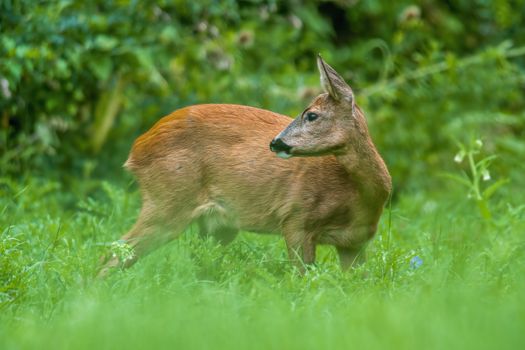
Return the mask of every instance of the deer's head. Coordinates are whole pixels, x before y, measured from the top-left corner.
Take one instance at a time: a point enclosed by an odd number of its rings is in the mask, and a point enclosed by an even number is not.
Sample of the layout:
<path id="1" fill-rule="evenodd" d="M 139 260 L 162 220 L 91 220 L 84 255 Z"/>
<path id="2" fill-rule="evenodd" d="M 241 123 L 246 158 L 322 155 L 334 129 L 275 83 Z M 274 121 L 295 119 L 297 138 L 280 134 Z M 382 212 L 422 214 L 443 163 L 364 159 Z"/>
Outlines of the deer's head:
<path id="1" fill-rule="evenodd" d="M 358 110 L 355 104 L 353 92 L 351 88 L 338 73 L 318 56 L 317 63 L 320 74 L 321 84 L 325 92 L 315 98 L 312 102 L 291 124 L 271 141 L 270 149 L 282 158 L 288 158 L 294 156 L 318 156 L 332 154 L 344 153 L 360 139 L 367 135 L 366 124 L 363 115 Z"/>

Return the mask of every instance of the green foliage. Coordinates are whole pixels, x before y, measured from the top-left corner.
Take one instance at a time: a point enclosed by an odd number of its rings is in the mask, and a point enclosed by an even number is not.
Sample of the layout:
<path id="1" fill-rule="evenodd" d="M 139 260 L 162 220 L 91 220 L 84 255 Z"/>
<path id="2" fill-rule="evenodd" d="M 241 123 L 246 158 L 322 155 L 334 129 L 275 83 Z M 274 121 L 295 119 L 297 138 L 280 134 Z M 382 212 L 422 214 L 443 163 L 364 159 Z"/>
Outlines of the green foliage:
<path id="1" fill-rule="evenodd" d="M 466 156 L 468 172 L 463 171 L 460 176 L 451 173 L 443 174 L 448 178 L 458 183 L 467 189 L 467 197 L 472 199 L 476 202 L 482 217 L 487 220 L 493 219 L 489 206 L 489 201 L 494 194 L 504 185 L 508 183 L 508 179 L 500 179 L 488 185 L 483 186 L 483 182 L 492 180 L 489 170 L 490 165 L 496 157 L 495 155 L 485 157 L 476 161 L 475 157 L 481 152 L 483 144 L 481 140 L 472 140 L 468 146 L 459 143 L 459 151 L 454 158 L 455 163 L 462 163 Z"/>
<path id="2" fill-rule="evenodd" d="M 110 251 L 112 255 L 112 256 L 117 257 L 119 262 L 123 264 L 128 261 L 132 259 L 135 255 L 135 253 L 132 247 L 128 244 L 124 242 L 120 241 L 116 241 L 111 243 L 110 247 Z"/>

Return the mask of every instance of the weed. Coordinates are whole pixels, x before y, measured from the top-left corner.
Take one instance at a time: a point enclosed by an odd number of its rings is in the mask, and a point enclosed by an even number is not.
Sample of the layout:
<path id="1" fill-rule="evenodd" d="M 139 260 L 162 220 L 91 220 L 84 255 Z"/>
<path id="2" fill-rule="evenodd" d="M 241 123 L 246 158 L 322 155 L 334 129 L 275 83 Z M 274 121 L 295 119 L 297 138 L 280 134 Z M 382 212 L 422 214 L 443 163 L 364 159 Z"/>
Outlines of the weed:
<path id="1" fill-rule="evenodd" d="M 503 178 L 489 184 L 492 179 L 489 169 L 492 162 L 496 159 L 495 155 L 486 156 L 480 159 L 475 159 L 480 155 L 483 145 L 481 139 L 471 140 L 470 144 L 466 146 L 462 143 L 458 143 L 459 151 L 454 158 L 455 162 L 461 164 L 466 157 L 467 163 L 467 171 L 462 170 L 461 175 L 449 173 L 443 175 L 463 186 L 467 191 L 467 197 L 473 199 L 476 203 L 480 214 L 486 220 L 492 220 L 492 213 L 489 207 L 489 202 L 492 196 L 504 185 L 508 183 L 508 179 Z"/>

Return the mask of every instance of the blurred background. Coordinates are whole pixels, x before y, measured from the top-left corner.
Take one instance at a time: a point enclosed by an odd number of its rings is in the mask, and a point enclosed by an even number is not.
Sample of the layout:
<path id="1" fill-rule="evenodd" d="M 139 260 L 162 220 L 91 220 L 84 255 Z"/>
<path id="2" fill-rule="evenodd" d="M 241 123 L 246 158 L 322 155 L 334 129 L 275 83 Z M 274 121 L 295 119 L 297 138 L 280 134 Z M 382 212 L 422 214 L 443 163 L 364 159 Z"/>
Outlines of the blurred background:
<path id="1" fill-rule="evenodd" d="M 376 0 L 280 1 L 265 0 L 243 1 L 146 1 L 1 0 L 0 8 L 0 175 L 10 177 L 23 175 L 51 177 L 70 185 L 80 178 L 84 186 L 92 179 L 129 180 L 121 168 L 134 139 L 161 117 L 180 107 L 200 103 L 234 103 L 256 106 L 295 117 L 320 90 L 314 56 L 319 52 L 354 88 L 359 103 L 366 112 L 373 138 L 391 171 L 397 191 L 411 191 L 435 187 L 440 181 L 439 173 L 459 166 L 452 161 L 460 143 L 481 138 L 487 153 L 500 155 L 492 169 L 516 184 L 523 184 L 523 160 L 525 156 L 525 0 L 389 1 Z"/>

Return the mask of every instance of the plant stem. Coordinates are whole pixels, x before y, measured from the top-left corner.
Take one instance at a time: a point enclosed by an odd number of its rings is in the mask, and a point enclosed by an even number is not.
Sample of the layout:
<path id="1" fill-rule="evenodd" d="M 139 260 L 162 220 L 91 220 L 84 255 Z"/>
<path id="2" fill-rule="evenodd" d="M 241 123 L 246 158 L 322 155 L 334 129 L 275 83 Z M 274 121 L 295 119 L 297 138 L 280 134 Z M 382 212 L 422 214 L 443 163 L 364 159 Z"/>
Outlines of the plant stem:
<path id="1" fill-rule="evenodd" d="M 479 201 L 483 199 L 479 190 L 479 176 L 476 165 L 473 158 L 473 153 L 471 150 L 467 152 L 467 156 L 470 168 L 472 175 L 473 186 L 472 187 L 474 191 L 476 199 Z"/>

